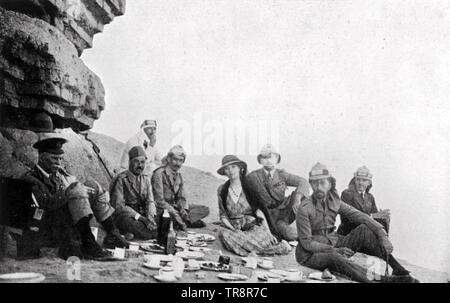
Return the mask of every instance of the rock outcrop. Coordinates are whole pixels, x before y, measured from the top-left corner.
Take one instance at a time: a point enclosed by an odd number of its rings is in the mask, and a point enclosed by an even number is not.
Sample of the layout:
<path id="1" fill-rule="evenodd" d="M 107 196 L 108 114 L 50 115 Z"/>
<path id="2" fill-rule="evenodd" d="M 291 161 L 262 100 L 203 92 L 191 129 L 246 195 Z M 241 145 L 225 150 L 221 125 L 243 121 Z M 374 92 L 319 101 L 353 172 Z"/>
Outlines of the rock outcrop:
<path id="1" fill-rule="evenodd" d="M 78 132 L 92 128 L 94 121 L 99 118 L 104 106 L 104 89 L 98 76 L 88 69 L 79 57 L 84 49 L 92 46 L 92 37 L 102 30 L 104 25 L 111 22 L 113 18 L 124 13 L 125 0 L 0 0 L 0 127 L 28 129 L 29 116 L 38 111 L 45 111 L 51 115 L 57 128 L 70 127 Z"/>

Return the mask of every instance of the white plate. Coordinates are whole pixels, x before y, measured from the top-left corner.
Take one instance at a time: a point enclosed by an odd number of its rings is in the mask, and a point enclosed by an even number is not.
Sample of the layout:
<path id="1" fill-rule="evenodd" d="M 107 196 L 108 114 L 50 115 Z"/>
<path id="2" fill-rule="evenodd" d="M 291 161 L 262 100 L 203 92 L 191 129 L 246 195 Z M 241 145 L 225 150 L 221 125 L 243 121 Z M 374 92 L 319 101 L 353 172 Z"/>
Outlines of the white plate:
<path id="1" fill-rule="evenodd" d="M 198 242 L 194 244 L 194 243 L 190 241 L 189 240 L 188 245 L 195 247 L 206 247 L 207 245 L 207 243 L 203 242 Z"/>
<path id="2" fill-rule="evenodd" d="M 174 261 L 174 258 L 176 258 L 172 255 L 156 254 L 148 254 L 149 256 L 153 256 L 150 258 L 160 258 L 158 259 L 162 262 L 169 262 Z"/>
<path id="3" fill-rule="evenodd" d="M 204 257 L 204 255 L 202 252 L 190 251 L 180 251 L 182 252 L 178 252 L 174 255 L 180 257 L 184 259 L 199 259 Z"/>
<path id="4" fill-rule="evenodd" d="M 247 279 L 250 278 L 245 275 L 239 274 L 227 273 L 220 273 L 222 274 L 218 274 L 217 277 L 223 280 L 232 281 L 242 281 L 249 280 Z"/>
<path id="5" fill-rule="evenodd" d="M 263 262 L 258 262 L 258 267 L 262 268 L 263 269 L 269 270 L 270 269 L 274 269 L 274 265 L 273 264 L 269 266 L 266 266 L 261 263 Z"/>
<path id="6" fill-rule="evenodd" d="M 285 270 L 275 269 L 271 269 L 270 272 L 281 276 L 284 277 L 288 275 L 287 271 Z"/>
<path id="7" fill-rule="evenodd" d="M 160 265 L 161 264 L 155 266 L 153 265 L 148 264 L 150 263 L 144 263 L 143 266 L 150 269 L 159 269 L 163 267 Z"/>
<path id="8" fill-rule="evenodd" d="M 174 277 L 173 279 L 168 279 L 163 277 L 159 275 L 154 275 L 156 276 L 153 276 L 157 281 L 162 282 L 168 282 L 168 283 L 172 282 L 176 282 L 178 280 Z"/>
<path id="9" fill-rule="evenodd" d="M 263 281 L 267 281 L 269 277 L 270 278 L 278 278 L 282 279 L 283 277 L 284 276 L 274 273 L 270 272 L 256 271 L 257 278 Z"/>
<path id="10" fill-rule="evenodd" d="M 216 240 L 215 236 L 208 234 L 202 233 L 204 234 L 200 233 L 195 235 L 195 238 L 200 239 L 202 239 L 206 242 L 212 242 Z"/>
<path id="11" fill-rule="evenodd" d="M 45 276 L 41 274 L 37 273 L 27 272 L 23 272 L 25 273 L 16 273 L 4 274 L 0 275 L 0 283 L 37 283 L 42 281 L 45 280 Z"/>
<path id="12" fill-rule="evenodd" d="M 206 247 L 199 247 L 191 246 L 190 248 L 189 246 L 189 251 L 193 251 L 204 252 L 211 251 L 211 249 Z"/>
<path id="13" fill-rule="evenodd" d="M 200 266 L 196 267 L 187 267 L 187 266 L 183 269 L 188 272 L 197 271 L 201 269 Z"/>
<path id="14" fill-rule="evenodd" d="M 332 274 L 332 279 L 323 279 L 322 276 L 322 272 L 313 272 L 308 275 L 308 278 L 317 280 L 321 281 L 328 282 L 335 280 L 337 278 L 333 275 Z"/>

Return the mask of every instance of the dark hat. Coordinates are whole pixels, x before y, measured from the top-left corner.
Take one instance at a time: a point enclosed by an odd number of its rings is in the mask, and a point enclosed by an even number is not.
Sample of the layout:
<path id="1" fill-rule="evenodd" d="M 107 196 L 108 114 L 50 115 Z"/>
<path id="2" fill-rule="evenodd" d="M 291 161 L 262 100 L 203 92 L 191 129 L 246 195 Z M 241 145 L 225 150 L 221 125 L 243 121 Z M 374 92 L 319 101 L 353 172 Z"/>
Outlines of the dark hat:
<path id="1" fill-rule="evenodd" d="M 131 160 L 138 157 L 145 157 L 147 160 L 147 156 L 142 146 L 135 146 L 131 148 L 128 153 L 129 157 L 129 160 Z"/>
<path id="2" fill-rule="evenodd" d="M 53 123 L 51 118 L 47 113 L 43 112 L 33 115 L 33 116 L 30 122 L 30 130 L 38 133 L 43 132 L 53 132 L 54 128 Z"/>
<path id="3" fill-rule="evenodd" d="M 54 154 L 64 154 L 64 150 L 62 148 L 63 144 L 67 143 L 67 139 L 57 134 L 53 133 L 45 133 L 47 134 L 43 134 L 40 138 L 33 146 L 40 153 L 46 152 Z"/>
<path id="4" fill-rule="evenodd" d="M 217 171 L 217 173 L 221 175 L 225 175 L 225 168 L 229 165 L 233 164 L 237 164 L 242 167 L 246 169 L 247 168 L 247 164 L 234 155 L 227 155 L 223 157 L 222 161 L 222 165 Z"/>

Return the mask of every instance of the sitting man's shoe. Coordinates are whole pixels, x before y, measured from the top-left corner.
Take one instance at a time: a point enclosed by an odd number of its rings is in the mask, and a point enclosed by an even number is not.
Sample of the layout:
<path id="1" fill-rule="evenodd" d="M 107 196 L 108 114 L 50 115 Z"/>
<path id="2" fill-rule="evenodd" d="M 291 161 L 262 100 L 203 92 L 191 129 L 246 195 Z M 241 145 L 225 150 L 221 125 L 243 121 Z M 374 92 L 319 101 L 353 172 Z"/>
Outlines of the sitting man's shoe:
<path id="1" fill-rule="evenodd" d="M 201 220 L 199 220 L 197 221 L 192 223 L 191 224 L 188 220 L 187 225 L 189 228 L 201 228 L 206 227 L 206 223 Z"/>
<path id="2" fill-rule="evenodd" d="M 93 259 L 91 260 L 101 259 L 107 257 L 111 257 L 112 254 L 110 252 L 103 249 L 101 247 L 96 241 L 87 241 L 83 246 L 82 244 L 82 249 L 83 257 L 86 259 Z"/>
<path id="3" fill-rule="evenodd" d="M 117 229 L 115 229 L 105 237 L 103 244 L 104 248 L 110 248 L 114 249 L 115 247 L 124 248 L 128 248 L 129 246 L 129 242 L 122 237 L 120 233 Z"/>
<path id="4" fill-rule="evenodd" d="M 80 245 L 75 243 L 69 243 L 71 244 L 66 244 L 59 247 L 58 252 L 58 257 L 64 260 L 66 260 L 70 257 L 74 256 L 79 258 L 81 259 L 84 257 L 83 256 Z"/>
<path id="5" fill-rule="evenodd" d="M 393 275 L 385 278 L 387 279 L 383 282 L 390 283 L 420 283 L 420 281 L 414 278 L 410 275 L 409 274 L 407 275 Z"/>

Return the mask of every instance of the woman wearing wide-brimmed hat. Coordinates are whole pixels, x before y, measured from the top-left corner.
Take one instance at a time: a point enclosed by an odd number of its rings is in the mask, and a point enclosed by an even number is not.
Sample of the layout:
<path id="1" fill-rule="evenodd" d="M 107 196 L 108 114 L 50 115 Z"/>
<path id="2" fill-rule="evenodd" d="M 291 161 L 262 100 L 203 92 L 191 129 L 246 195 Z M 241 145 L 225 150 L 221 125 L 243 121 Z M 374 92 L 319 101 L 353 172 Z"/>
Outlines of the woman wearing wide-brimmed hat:
<path id="1" fill-rule="evenodd" d="M 261 255 L 288 254 L 292 247 L 284 240 L 280 242 L 278 233 L 268 216 L 268 212 L 264 205 L 255 199 L 245 180 L 245 176 L 247 172 L 247 164 L 234 155 L 228 155 L 222 158 L 222 164 L 217 173 L 226 176 L 230 179 L 218 188 L 218 194 L 219 212 L 221 221 L 226 228 L 219 232 L 219 237 L 226 248 L 241 256 L 246 256 L 252 252 Z"/>

